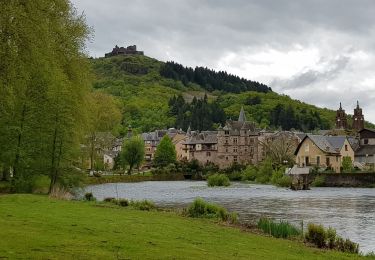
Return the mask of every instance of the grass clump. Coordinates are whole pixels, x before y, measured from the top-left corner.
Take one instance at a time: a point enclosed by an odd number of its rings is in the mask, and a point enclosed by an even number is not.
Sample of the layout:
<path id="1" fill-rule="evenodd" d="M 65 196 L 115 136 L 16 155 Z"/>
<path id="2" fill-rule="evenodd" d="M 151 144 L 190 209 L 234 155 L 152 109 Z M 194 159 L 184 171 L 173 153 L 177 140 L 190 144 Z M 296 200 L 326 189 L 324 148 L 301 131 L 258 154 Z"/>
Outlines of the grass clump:
<path id="1" fill-rule="evenodd" d="M 279 238 L 289 238 L 301 235 L 301 230 L 297 228 L 293 225 L 285 221 L 275 222 L 273 220 L 266 218 L 261 218 L 258 222 L 257 224 L 258 228 L 262 230 L 265 233 L 269 234 L 274 237 Z"/>
<path id="2" fill-rule="evenodd" d="M 189 217 L 198 218 L 214 218 L 218 219 L 222 221 L 228 221 L 232 223 L 237 223 L 238 221 L 238 215 L 235 213 L 230 213 L 223 207 L 215 204 L 209 203 L 200 198 L 198 198 L 194 200 L 194 202 L 187 208 L 186 212 Z"/>
<path id="3" fill-rule="evenodd" d="M 132 208 L 144 211 L 150 211 L 156 209 L 154 202 L 147 200 L 135 201 L 131 200 L 129 203 L 129 204 Z"/>
<path id="4" fill-rule="evenodd" d="M 343 252 L 348 253 L 359 254 L 359 245 L 356 243 L 348 239 L 344 239 L 336 234 L 336 230 L 332 228 L 325 229 L 322 225 L 317 225 L 309 222 L 308 227 L 308 231 L 305 236 L 305 240 L 315 245 L 319 248 L 323 248 L 334 249 Z"/>
<path id="5" fill-rule="evenodd" d="M 230 181 L 227 175 L 223 174 L 216 174 L 209 176 L 207 180 L 207 184 L 209 187 L 220 186 L 226 186 L 224 187 L 230 186 Z"/>

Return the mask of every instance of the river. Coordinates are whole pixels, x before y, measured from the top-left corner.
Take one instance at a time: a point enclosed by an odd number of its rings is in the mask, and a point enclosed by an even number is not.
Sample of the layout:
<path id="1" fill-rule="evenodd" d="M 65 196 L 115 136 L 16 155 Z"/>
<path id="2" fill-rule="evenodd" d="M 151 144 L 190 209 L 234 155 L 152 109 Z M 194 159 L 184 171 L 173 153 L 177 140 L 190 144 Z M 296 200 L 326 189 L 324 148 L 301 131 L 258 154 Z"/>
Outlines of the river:
<path id="1" fill-rule="evenodd" d="M 217 203 L 224 206 L 231 211 L 237 211 L 241 222 L 253 222 L 261 216 L 265 216 L 280 220 L 286 220 L 300 226 L 302 219 L 305 225 L 309 222 L 319 223 L 328 226 L 334 227 L 340 235 L 360 244 L 360 250 L 365 253 L 375 251 L 375 189 L 355 188 L 313 188 L 307 191 L 293 191 L 268 185 L 261 185 L 238 183 L 234 183 L 229 187 L 207 187 L 206 182 L 200 181 L 162 181 L 156 182 L 123 183 L 94 185 L 86 187 L 86 192 L 92 192 L 99 201 L 107 197 L 114 197 L 138 200 L 145 199 L 151 200 L 161 207 L 184 207 L 193 201 L 196 197 L 200 197 L 208 201 Z"/>

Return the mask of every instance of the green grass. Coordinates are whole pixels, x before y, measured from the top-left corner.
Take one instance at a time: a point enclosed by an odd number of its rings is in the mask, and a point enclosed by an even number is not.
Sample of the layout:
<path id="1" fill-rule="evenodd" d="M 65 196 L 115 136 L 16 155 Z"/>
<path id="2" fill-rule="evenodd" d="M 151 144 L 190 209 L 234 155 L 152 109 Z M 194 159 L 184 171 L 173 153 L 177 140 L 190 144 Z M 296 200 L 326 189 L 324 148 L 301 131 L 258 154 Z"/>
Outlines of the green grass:
<path id="1" fill-rule="evenodd" d="M 41 195 L 2 195 L 0 199 L 0 258 L 19 259 L 305 259 L 351 259 L 355 256 L 309 248 L 297 242 L 266 237 L 244 232 L 236 228 L 221 226 L 208 219 L 192 219 L 178 216 L 174 213 L 151 211 L 142 211 L 111 205 L 107 203 L 58 201 Z"/>
<path id="2" fill-rule="evenodd" d="M 303 232 L 291 224 L 285 221 L 275 222 L 273 220 L 266 218 L 261 218 L 258 222 L 258 228 L 262 230 L 264 233 L 269 234 L 275 237 L 280 238 L 289 238 L 299 236 L 301 236 L 302 233 Z"/>

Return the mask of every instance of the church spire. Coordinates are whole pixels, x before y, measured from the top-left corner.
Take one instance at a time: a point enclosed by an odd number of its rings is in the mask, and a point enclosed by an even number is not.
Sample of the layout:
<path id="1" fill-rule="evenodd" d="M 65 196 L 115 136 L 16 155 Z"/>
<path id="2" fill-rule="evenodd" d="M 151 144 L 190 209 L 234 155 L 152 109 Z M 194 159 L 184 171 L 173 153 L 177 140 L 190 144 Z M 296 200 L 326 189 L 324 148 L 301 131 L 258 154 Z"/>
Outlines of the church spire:
<path id="1" fill-rule="evenodd" d="M 243 106 L 241 108 L 240 114 L 238 120 L 240 122 L 246 122 L 246 118 L 245 113 Z"/>

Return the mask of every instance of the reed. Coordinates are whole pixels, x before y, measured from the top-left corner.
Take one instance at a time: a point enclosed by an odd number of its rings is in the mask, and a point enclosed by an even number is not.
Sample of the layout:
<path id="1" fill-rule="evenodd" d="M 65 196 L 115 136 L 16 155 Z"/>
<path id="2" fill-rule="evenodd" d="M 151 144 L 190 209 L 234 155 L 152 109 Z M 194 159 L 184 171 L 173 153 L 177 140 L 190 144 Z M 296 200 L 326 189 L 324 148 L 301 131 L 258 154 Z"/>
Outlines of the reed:
<path id="1" fill-rule="evenodd" d="M 301 234 L 301 230 L 296 227 L 293 225 L 285 221 L 276 222 L 270 219 L 266 218 L 262 217 L 264 218 L 260 218 L 257 225 L 259 229 L 260 229 L 265 233 L 277 238 L 289 238 L 302 235 Z"/>

